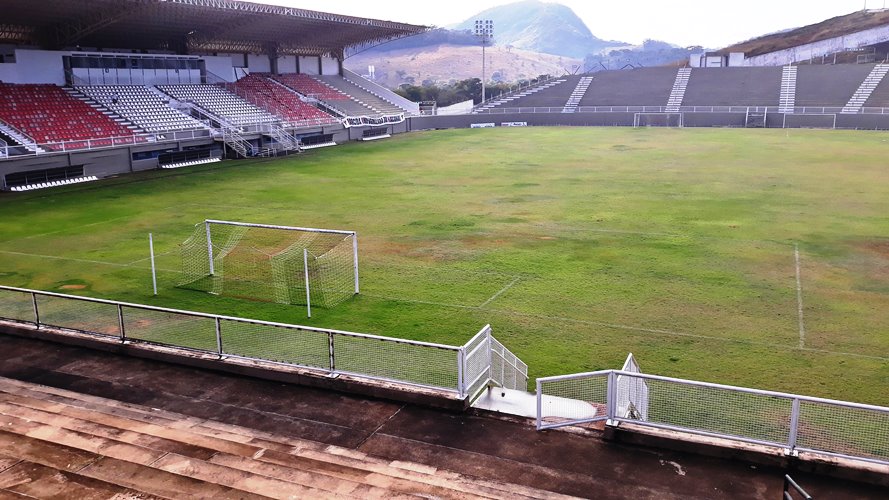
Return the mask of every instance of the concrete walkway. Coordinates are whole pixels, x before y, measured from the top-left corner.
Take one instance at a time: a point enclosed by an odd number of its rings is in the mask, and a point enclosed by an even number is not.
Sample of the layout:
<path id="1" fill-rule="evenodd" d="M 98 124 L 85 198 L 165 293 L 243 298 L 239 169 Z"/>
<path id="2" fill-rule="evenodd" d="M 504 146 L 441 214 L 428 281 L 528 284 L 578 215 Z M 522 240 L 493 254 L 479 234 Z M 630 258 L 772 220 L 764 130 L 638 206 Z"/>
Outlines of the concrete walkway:
<path id="1" fill-rule="evenodd" d="M 339 446 L 385 459 L 411 462 L 482 479 L 507 482 L 557 493 L 597 499 L 643 498 L 673 499 L 708 498 L 781 498 L 783 471 L 736 461 L 606 442 L 595 433 L 584 435 L 561 431 L 536 432 L 530 419 L 498 418 L 482 413 L 450 413 L 409 405 L 236 376 L 22 338 L 0 335 L 0 376 L 139 405 L 278 435 Z M 817 498 L 846 499 L 888 498 L 889 492 L 883 488 L 797 472 L 793 476 Z"/>

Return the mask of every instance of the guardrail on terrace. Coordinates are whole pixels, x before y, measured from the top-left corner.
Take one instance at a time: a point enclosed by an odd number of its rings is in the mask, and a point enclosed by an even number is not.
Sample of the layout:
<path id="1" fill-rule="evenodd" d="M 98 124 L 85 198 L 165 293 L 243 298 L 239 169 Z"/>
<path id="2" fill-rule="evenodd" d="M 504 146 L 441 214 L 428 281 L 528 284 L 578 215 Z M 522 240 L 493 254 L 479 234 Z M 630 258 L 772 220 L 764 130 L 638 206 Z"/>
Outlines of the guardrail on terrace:
<path id="1" fill-rule="evenodd" d="M 673 110 L 667 111 L 667 106 L 579 106 L 575 112 L 580 113 L 668 113 L 672 114 L 685 113 L 738 113 L 755 112 L 773 114 L 786 114 L 776 106 L 681 106 L 678 111 Z M 883 107 L 865 107 L 854 113 L 843 113 L 843 107 L 797 107 L 787 114 L 810 114 L 819 115 L 832 114 L 845 115 L 868 114 L 889 114 L 889 108 Z M 473 114 L 501 114 L 524 113 L 562 113 L 564 106 L 557 107 L 497 107 L 483 110 L 476 108 Z"/>
<path id="2" fill-rule="evenodd" d="M 0 319 L 42 327 L 57 328 L 124 342 L 156 344 L 224 357 L 256 360 L 312 369 L 328 374 L 339 374 L 447 391 L 461 399 L 471 396 L 469 374 L 475 392 L 487 383 L 499 384 L 492 377 L 491 360 L 498 356 L 491 353 L 491 326 L 487 326 L 463 347 L 366 334 L 187 311 L 13 287 L 0 286 Z M 487 341 L 482 349 L 472 342 L 479 338 Z M 511 362 L 524 364 L 512 355 Z"/>
<path id="3" fill-rule="evenodd" d="M 609 370 L 537 379 L 537 430 L 602 421 L 631 423 L 640 426 L 677 431 L 743 442 L 784 448 L 787 453 L 809 452 L 889 465 L 889 408 L 785 393 L 686 380 L 640 373 L 634 362 L 635 369 Z"/>
<path id="4" fill-rule="evenodd" d="M 86 151 L 131 145 L 141 145 L 211 137 L 213 132 L 209 129 L 184 130 L 141 134 L 135 134 L 127 136 L 97 138 L 45 143 L 36 143 L 28 146 L 14 145 L 7 145 L 6 150 L 10 159 L 32 156 L 39 156 L 67 152 Z M 39 149 L 35 151 L 13 152 L 35 146 Z"/>

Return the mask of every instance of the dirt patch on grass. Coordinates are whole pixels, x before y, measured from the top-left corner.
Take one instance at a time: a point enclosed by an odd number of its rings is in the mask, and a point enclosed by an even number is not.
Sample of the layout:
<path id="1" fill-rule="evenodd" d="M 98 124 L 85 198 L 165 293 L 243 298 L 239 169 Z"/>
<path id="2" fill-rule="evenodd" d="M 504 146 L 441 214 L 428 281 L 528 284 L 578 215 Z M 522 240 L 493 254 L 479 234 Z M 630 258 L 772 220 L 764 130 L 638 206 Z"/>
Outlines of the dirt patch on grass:
<path id="1" fill-rule="evenodd" d="M 867 252 L 878 256 L 885 260 L 889 261 L 889 240 L 869 240 L 861 243 L 860 248 Z"/>
<path id="2" fill-rule="evenodd" d="M 59 287 L 59 289 L 66 290 L 82 290 L 87 288 L 87 285 L 81 284 L 66 284 L 68 285 L 63 285 Z"/>

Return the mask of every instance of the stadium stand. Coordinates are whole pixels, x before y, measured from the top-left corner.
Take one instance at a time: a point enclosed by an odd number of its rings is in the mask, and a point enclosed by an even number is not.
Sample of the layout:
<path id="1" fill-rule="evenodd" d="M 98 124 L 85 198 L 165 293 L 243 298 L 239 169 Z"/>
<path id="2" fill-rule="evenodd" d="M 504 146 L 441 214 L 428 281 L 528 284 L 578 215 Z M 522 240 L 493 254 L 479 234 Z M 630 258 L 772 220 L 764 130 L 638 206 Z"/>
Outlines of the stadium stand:
<path id="1" fill-rule="evenodd" d="M 325 75 L 316 77 L 322 82 L 350 96 L 358 102 L 366 106 L 378 114 L 400 114 L 405 113 L 405 110 L 389 102 L 341 76 L 337 75 Z"/>
<path id="2" fill-rule="evenodd" d="M 60 87 L 48 84 L 10 84 L 0 83 L 0 119 L 19 130 L 43 148 L 51 150 L 101 147 L 134 142 L 133 131 L 109 118 L 86 103 L 73 97 Z M 121 138 L 113 141 L 109 138 Z M 51 145 L 47 143 L 65 143 Z"/>
<path id="3" fill-rule="evenodd" d="M 210 84 L 200 84 L 196 85 L 184 84 L 164 85 L 157 86 L 161 91 L 182 102 L 192 104 L 211 115 L 217 117 L 234 126 L 242 126 L 267 123 L 275 123 L 279 121 L 277 117 L 219 86 Z"/>
<path id="4" fill-rule="evenodd" d="M 581 78 L 580 76 L 565 76 L 522 89 L 516 92 L 493 99 L 481 105 L 477 110 L 481 111 L 499 107 L 507 107 L 511 108 L 520 107 L 560 108 L 559 112 L 565 106 Z"/>
<path id="5" fill-rule="evenodd" d="M 795 106 L 800 107 L 843 107 L 874 68 L 875 64 L 862 64 L 838 66 L 824 65 L 803 65 L 798 67 L 796 99 Z"/>
<path id="6" fill-rule="evenodd" d="M 676 68 L 644 68 L 631 70 L 609 71 L 597 73 L 579 106 L 665 106 L 669 98 L 677 73 Z"/>
<path id="7" fill-rule="evenodd" d="M 285 122 L 295 127 L 304 126 L 322 125 L 337 122 L 334 118 L 308 103 L 302 101 L 298 95 L 290 89 L 269 78 L 264 74 L 251 74 L 240 79 L 233 84 L 226 84 L 225 87 L 251 103 L 279 117 Z"/>
<path id="8" fill-rule="evenodd" d="M 112 86 L 91 86 L 77 87 L 78 91 L 125 118 L 146 132 L 161 132 L 181 130 L 208 128 L 205 124 L 169 106 L 162 97 L 144 86 L 128 85 L 116 85 Z"/>
<path id="9" fill-rule="evenodd" d="M 327 106 L 339 112 L 344 116 L 352 116 L 375 115 L 377 111 L 333 87 L 305 74 L 287 74 L 272 76 L 276 81 L 308 97 L 320 100 Z"/>
<path id="10" fill-rule="evenodd" d="M 762 67 L 758 68 L 718 68 L 694 69 L 687 88 L 683 102 L 683 106 L 777 106 L 778 102 L 782 71 L 780 67 Z"/>

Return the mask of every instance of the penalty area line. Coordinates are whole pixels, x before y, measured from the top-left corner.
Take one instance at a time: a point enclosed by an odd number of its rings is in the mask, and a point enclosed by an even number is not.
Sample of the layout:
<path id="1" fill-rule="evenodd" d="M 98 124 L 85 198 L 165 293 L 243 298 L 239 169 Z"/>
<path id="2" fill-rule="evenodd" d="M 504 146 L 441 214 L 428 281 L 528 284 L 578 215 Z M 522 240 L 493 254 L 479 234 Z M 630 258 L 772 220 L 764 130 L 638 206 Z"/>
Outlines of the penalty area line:
<path id="1" fill-rule="evenodd" d="M 515 277 L 515 279 L 480 305 L 477 307 L 483 308 L 490 303 L 498 298 L 502 294 L 504 293 L 520 281 L 521 277 Z"/>

